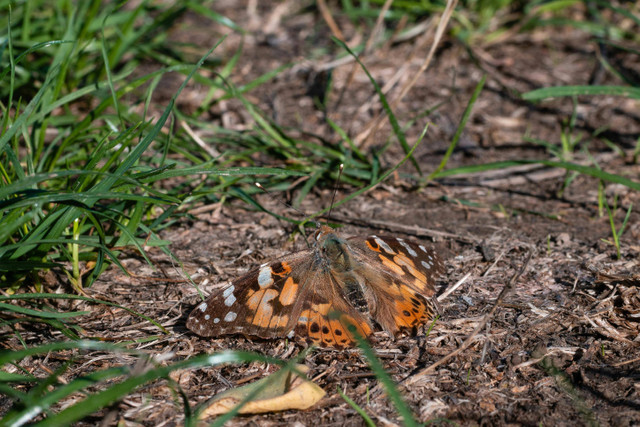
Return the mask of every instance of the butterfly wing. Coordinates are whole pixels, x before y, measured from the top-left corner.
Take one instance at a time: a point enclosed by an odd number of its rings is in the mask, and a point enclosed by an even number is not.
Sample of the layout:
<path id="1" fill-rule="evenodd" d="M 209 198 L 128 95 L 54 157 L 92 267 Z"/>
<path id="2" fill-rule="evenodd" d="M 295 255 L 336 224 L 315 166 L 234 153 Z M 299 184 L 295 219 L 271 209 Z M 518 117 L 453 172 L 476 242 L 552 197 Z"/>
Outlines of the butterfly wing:
<path id="1" fill-rule="evenodd" d="M 304 299 L 302 310 L 295 328 L 295 334 L 310 343 L 324 347 L 332 347 L 341 348 L 356 345 L 355 332 L 362 337 L 367 337 L 371 334 L 373 329 L 368 319 L 349 303 L 343 288 L 331 271 L 323 269 L 310 284 L 315 290 Z"/>
<path id="2" fill-rule="evenodd" d="M 186 323 L 187 328 L 200 335 L 207 337 L 239 333 L 265 338 L 284 337 L 294 324 L 294 316 L 302 310 L 295 304 L 301 289 L 297 283 L 291 280 L 294 271 L 303 271 L 309 267 L 309 251 L 301 251 L 256 268 L 228 285 L 216 290 L 190 313 Z"/>
<path id="3" fill-rule="evenodd" d="M 354 327 L 362 336 L 368 336 L 372 330 L 368 320 L 350 305 L 332 275 L 330 267 L 318 252 L 307 250 L 292 254 L 279 260 L 265 264 L 213 293 L 193 310 L 187 320 L 186 327 L 199 335 L 207 337 L 239 333 L 263 338 L 296 337 L 321 346 L 340 347 L 353 345 L 354 341 L 350 328 Z"/>
<path id="4" fill-rule="evenodd" d="M 435 278 L 444 272 L 444 265 L 436 252 L 414 241 L 387 236 L 375 236 L 353 237 L 346 240 L 354 255 L 354 273 L 362 287 L 369 290 L 368 302 L 370 314 L 385 330 L 394 335 L 401 329 L 414 329 L 434 317 L 435 305 L 431 298 L 435 293 Z"/>

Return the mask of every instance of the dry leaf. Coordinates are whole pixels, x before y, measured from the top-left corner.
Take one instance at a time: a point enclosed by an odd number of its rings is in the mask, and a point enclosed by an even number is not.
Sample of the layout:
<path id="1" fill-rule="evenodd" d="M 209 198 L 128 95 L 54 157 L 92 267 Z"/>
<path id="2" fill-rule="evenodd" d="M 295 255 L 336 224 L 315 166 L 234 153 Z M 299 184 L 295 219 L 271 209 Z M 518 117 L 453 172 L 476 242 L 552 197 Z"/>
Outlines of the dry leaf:
<path id="1" fill-rule="evenodd" d="M 223 392 L 211 399 L 206 405 L 206 409 L 200 414 L 199 419 L 204 419 L 229 412 L 238 404 L 257 389 L 262 388 L 254 398 L 243 406 L 237 413 L 242 414 L 253 414 L 282 411 L 292 409 L 306 409 L 314 405 L 326 394 L 323 389 L 310 381 L 297 375 L 293 372 L 286 373 L 278 371 L 262 379 L 250 384 Z M 303 373 L 308 372 L 309 368 L 304 365 L 296 365 L 296 369 Z"/>

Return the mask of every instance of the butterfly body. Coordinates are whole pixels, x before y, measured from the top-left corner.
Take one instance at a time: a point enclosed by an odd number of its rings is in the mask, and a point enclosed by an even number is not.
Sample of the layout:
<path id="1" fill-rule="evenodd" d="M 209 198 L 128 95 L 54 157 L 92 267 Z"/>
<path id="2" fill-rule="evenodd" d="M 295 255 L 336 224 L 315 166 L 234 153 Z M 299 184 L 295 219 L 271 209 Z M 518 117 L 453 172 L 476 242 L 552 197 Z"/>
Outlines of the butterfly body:
<path id="1" fill-rule="evenodd" d="M 202 336 L 216 336 L 230 334 L 241 334 L 266 338 L 284 337 L 301 339 L 321 346 L 340 348 L 355 345 L 355 331 L 365 337 L 371 335 L 376 323 L 393 336 L 401 330 L 414 330 L 434 317 L 434 308 L 431 298 L 435 292 L 435 277 L 445 269 L 436 252 L 415 242 L 392 237 L 364 236 L 345 238 L 325 224 L 315 232 L 311 248 L 290 254 L 272 262 L 264 264 L 215 292 L 204 302 L 196 307 L 187 319 L 187 328 Z"/>

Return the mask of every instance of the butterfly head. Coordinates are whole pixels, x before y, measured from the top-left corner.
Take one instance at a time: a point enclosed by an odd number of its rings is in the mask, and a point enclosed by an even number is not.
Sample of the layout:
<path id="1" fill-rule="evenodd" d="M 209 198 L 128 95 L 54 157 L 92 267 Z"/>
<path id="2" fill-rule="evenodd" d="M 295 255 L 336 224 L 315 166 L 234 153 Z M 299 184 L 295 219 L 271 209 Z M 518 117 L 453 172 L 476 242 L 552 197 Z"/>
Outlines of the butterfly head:
<path id="1" fill-rule="evenodd" d="M 336 273 L 348 271 L 352 269 L 352 263 L 349 253 L 347 241 L 337 234 L 334 229 L 326 225 L 322 225 L 314 234 L 316 253 L 318 256 L 318 260 L 331 269 Z"/>

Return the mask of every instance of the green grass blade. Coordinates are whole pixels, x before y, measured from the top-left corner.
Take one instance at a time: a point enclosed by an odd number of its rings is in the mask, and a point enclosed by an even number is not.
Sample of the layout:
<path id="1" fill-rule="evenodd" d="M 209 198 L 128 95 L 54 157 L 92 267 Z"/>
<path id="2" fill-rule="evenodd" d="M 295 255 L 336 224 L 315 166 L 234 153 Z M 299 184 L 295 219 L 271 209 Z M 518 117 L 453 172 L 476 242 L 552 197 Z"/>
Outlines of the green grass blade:
<path id="1" fill-rule="evenodd" d="M 359 58 L 345 43 L 338 39 L 333 38 L 334 42 L 339 45 L 349 53 L 357 62 L 366 74 L 374 87 L 380 99 L 384 110 L 388 117 L 394 133 L 406 154 L 410 153 L 411 149 L 406 140 L 404 133 L 395 116 L 385 96 L 377 82 L 369 72 L 365 65 L 361 62 Z M 417 160 L 411 155 L 409 158 L 419 175 L 422 174 Z"/>
<path id="2" fill-rule="evenodd" d="M 53 46 L 66 43 L 74 43 L 74 40 L 51 40 L 49 41 L 41 42 L 34 45 L 27 49 L 19 55 L 14 58 L 13 59 L 13 55 L 9 55 L 12 59 L 14 67 L 18 65 L 29 55 L 39 50 L 47 48 Z M 0 81 L 3 81 L 7 74 L 11 69 L 11 65 L 9 65 L 0 70 Z M 8 38 L 10 35 L 8 33 Z"/>
<path id="3" fill-rule="evenodd" d="M 622 236 L 625 230 L 632 211 L 633 203 L 631 202 L 627 211 L 625 217 L 621 226 L 619 230 L 618 231 L 618 236 Z"/>
<path id="4" fill-rule="evenodd" d="M 376 427 L 376 425 L 363 408 L 362 408 L 354 401 L 350 398 L 338 387 L 338 392 L 343 399 L 361 416 L 365 424 L 369 427 Z"/>
<path id="5" fill-rule="evenodd" d="M 42 345 L 35 347 L 31 347 L 21 350 L 0 350 L 0 366 L 10 363 L 15 363 L 27 357 L 38 355 L 45 355 L 50 352 L 76 349 L 89 350 L 112 352 L 122 352 L 141 355 L 144 353 L 133 350 L 130 350 L 123 346 L 104 342 L 90 341 L 84 339 L 79 341 L 74 341 L 56 342 Z"/>
<path id="6" fill-rule="evenodd" d="M 4 371 L 0 370 L 0 383 L 10 383 L 14 382 L 21 383 L 32 382 L 38 379 L 32 375 L 25 375 L 13 373 L 8 373 Z"/>
<path id="7" fill-rule="evenodd" d="M 152 381 L 167 377 L 171 372 L 183 369 L 190 369 L 207 366 L 216 366 L 222 364 L 261 361 L 282 365 L 282 361 L 246 352 L 231 351 L 216 354 L 196 356 L 187 360 L 175 363 L 169 366 L 158 367 L 128 378 L 121 382 L 114 385 L 103 391 L 90 395 L 82 401 L 55 414 L 42 421 L 37 425 L 54 427 L 62 425 L 68 425 L 112 404 L 141 386 Z"/>
<path id="8" fill-rule="evenodd" d="M 66 312 L 57 313 L 59 312 L 51 312 L 29 309 L 11 304 L 0 302 L 0 312 L 4 311 L 23 314 L 31 316 L 44 318 L 55 319 L 65 319 L 85 315 L 91 313 L 88 311 Z"/>
<path id="9" fill-rule="evenodd" d="M 52 299 L 62 299 L 79 300 L 118 308 L 126 311 L 133 315 L 149 322 L 160 329 L 165 333 L 169 333 L 166 329 L 156 321 L 149 317 L 127 307 L 122 305 L 107 301 L 83 296 L 82 295 L 64 294 L 42 293 L 31 293 L 29 294 L 16 294 L 9 296 L 4 296 L 0 295 L 0 304 L 2 301 L 19 300 L 29 300 Z"/>
<path id="10" fill-rule="evenodd" d="M 537 160 L 527 160 L 521 159 L 519 160 L 514 160 L 497 162 L 454 168 L 442 171 L 437 174 L 435 178 L 440 178 L 462 174 L 475 173 L 489 170 L 502 169 L 507 167 L 528 164 L 540 164 L 551 167 L 575 171 L 602 180 L 621 184 L 635 190 L 640 190 L 640 182 L 634 181 L 624 177 L 606 172 L 594 167 L 579 165 L 574 163 L 568 162 L 553 161 L 541 159 Z"/>
<path id="11" fill-rule="evenodd" d="M 188 1 L 185 5 L 191 9 L 199 15 L 206 17 L 217 23 L 225 26 L 231 29 L 240 33 L 244 33 L 244 30 L 236 24 L 230 19 L 224 16 L 219 14 L 207 7 L 197 2 L 192 1 Z"/>
<path id="12" fill-rule="evenodd" d="M 403 399 L 401 394 L 396 385 L 366 340 L 354 330 L 357 343 L 366 358 L 369 365 L 378 380 L 382 385 L 402 419 L 403 425 L 410 427 L 417 427 L 417 424 L 410 409 Z"/>
<path id="13" fill-rule="evenodd" d="M 548 98 L 562 97 L 582 95 L 595 95 L 618 96 L 634 99 L 640 99 L 640 88 L 621 86 L 560 86 L 538 89 L 522 94 L 522 99 L 529 101 L 536 101 Z"/>
<path id="14" fill-rule="evenodd" d="M 215 176 L 242 176 L 259 175 L 282 176 L 286 177 L 293 176 L 306 176 L 307 173 L 300 171 L 285 169 L 262 167 L 234 167 L 224 168 L 210 167 L 200 165 L 187 168 L 167 170 L 156 175 L 151 178 L 144 178 L 139 181 L 146 183 L 163 180 L 175 177 L 184 177 L 203 174 Z"/>
<path id="15" fill-rule="evenodd" d="M 486 73 L 477 85 L 466 107 L 456 131 L 456 132 L 448 148 L 439 165 L 426 179 L 427 182 L 433 179 L 440 172 L 444 169 L 458 142 L 469 118 L 473 107 L 483 88 L 486 81 Z"/>
<path id="16" fill-rule="evenodd" d="M 204 55 L 193 68 L 171 99 L 168 104 L 163 113 L 151 130 L 135 148 L 124 160 L 119 166 L 114 173 L 117 176 L 121 176 L 133 166 L 137 162 L 148 147 L 155 139 L 164 125 L 175 104 L 177 98 L 195 73 L 200 68 L 204 61 L 219 45 L 225 39 L 223 38 Z M 99 184 L 95 189 L 97 191 L 103 191 L 111 187 L 115 181 L 107 179 Z"/>
<path id="17" fill-rule="evenodd" d="M 52 84 L 54 79 L 57 76 L 58 68 L 52 68 L 47 75 L 46 79 L 32 100 L 27 105 L 24 110 L 4 133 L 0 137 L 0 154 L 4 151 L 5 147 L 14 135 L 26 125 L 27 120 L 36 108 L 40 105 L 41 101 L 49 89 Z"/>
<path id="18" fill-rule="evenodd" d="M 408 160 L 412 157 L 413 153 L 422 141 L 428 127 L 425 127 L 422 134 L 419 139 L 401 161 L 382 175 L 372 183 L 352 193 L 339 201 L 335 202 L 332 206 L 328 206 L 321 210 L 307 217 L 301 224 L 303 224 L 329 211 L 330 209 L 335 208 L 355 198 L 376 186 L 385 180 Z"/>
<path id="19" fill-rule="evenodd" d="M 640 17 L 636 14 L 634 14 L 631 10 L 616 6 L 616 5 L 609 1 L 601 0 L 595 0 L 594 2 L 600 6 L 610 9 L 617 13 L 618 13 L 631 20 L 637 25 L 640 25 Z"/>
<path id="20" fill-rule="evenodd" d="M 27 404 L 24 409 L 11 411 L 5 415 L 2 420 L 3 425 L 14 425 L 18 426 L 31 421 L 42 413 L 46 411 L 64 398 L 74 393 L 81 392 L 87 388 L 95 385 L 101 382 L 110 380 L 127 374 L 130 369 L 120 366 L 102 370 L 94 371 L 88 374 L 74 379 L 69 383 L 53 389 L 50 393 L 46 393 L 40 396 L 35 396 L 23 397 L 21 401 L 33 400 Z M 31 382 L 35 380 L 31 379 L 30 381 L 20 381 L 23 382 Z"/>

